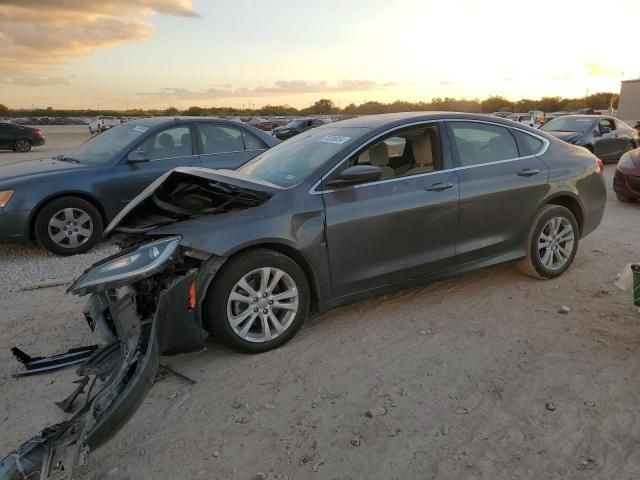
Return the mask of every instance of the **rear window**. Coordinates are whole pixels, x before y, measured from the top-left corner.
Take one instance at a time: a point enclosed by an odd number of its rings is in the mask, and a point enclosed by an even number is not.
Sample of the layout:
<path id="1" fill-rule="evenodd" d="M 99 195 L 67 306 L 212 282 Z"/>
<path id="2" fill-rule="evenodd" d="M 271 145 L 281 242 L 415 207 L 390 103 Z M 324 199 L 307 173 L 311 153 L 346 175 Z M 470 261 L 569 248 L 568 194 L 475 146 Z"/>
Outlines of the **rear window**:
<path id="1" fill-rule="evenodd" d="M 517 130 L 513 130 L 513 132 L 516 137 L 521 156 L 534 155 L 538 154 L 542 149 L 544 145 L 544 142 L 538 138 L 523 132 Z"/>

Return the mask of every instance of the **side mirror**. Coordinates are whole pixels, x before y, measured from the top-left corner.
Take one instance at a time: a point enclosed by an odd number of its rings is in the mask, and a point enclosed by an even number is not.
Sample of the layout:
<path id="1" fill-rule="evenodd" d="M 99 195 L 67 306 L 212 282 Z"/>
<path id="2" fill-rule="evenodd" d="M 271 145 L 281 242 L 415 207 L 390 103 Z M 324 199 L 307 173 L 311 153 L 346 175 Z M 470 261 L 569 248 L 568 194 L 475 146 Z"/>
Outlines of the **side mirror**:
<path id="1" fill-rule="evenodd" d="M 600 129 L 600 133 L 603 134 L 607 134 L 611 132 L 611 128 L 609 127 L 601 126 Z"/>
<path id="2" fill-rule="evenodd" d="M 358 165 L 347 168 L 346 170 L 342 171 L 338 178 L 333 179 L 325 184 L 326 186 L 337 187 L 341 187 L 379 180 L 381 177 L 383 172 L 379 167 L 371 165 Z"/>
<path id="3" fill-rule="evenodd" d="M 144 153 L 139 151 L 133 151 L 135 152 L 130 152 L 127 157 L 127 162 L 132 164 L 139 163 L 148 162 L 150 161 Z"/>

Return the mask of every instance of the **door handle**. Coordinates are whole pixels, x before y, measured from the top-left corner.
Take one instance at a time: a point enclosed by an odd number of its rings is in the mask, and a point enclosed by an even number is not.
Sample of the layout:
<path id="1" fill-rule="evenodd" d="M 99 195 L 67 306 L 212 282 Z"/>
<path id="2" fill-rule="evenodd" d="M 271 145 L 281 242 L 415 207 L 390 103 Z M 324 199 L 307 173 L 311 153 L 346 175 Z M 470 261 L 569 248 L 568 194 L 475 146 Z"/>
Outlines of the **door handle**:
<path id="1" fill-rule="evenodd" d="M 619 135 L 618 134 L 614 134 L 614 137 L 617 138 L 618 138 Z"/>
<path id="2" fill-rule="evenodd" d="M 539 174 L 541 170 L 537 169 L 524 169 L 517 172 L 517 176 L 528 177 L 533 176 Z"/>
<path id="3" fill-rule="evenodd" d="M 445 190 L 453 187 L 453 183 L 442 183 L 438 182 L 431 185 L 425 188 L 426 191 L 437 191 L 437 192 Z"/>

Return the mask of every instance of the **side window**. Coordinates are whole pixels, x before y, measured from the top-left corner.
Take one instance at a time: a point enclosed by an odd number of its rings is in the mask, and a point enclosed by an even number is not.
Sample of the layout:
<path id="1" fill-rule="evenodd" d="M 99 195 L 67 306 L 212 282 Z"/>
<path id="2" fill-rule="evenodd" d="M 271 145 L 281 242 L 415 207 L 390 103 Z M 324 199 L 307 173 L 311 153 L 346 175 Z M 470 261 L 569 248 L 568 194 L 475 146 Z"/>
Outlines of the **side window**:
<path id="1" fill-rule="evenodd" d="M 150 136 L 137 147 L 134 151 L 143 153 L 149 160 L 157 160 L 193 155 L 192 149 L 191 132 L 189 126 L 179 126 L 161 131 Z"/>
<path id="2" fill-rule="evenodd" d="M 211 154 L 237 152 L 245 150 L 242 133 L 240 129 L 234 127 L 230 127 L 213 124 L 199 124 L 198 126 L 202 143 L 202 152 L 205 154 Z"/>
<path id="3" fill-rule="evenodd" d="M 544 145 L 544 142 L 538 138 L 523 132 L 516 130 L 512 130 L 512 132 L 516 138 L 518 146 L 519 151 L 521 156 L 530 155 L 535 155 L 539 153 L 542 149 Z"/>
<path id="4" fill-rule="evenodd" d="M 360 165 L 371 165 L 379 167 L 382 171 L 381 180 L 419 174 L 434 171 L 440 165 L 439 156 L 437 126 L 406 131 L 384 139 L 371 146 L 349 162 L 349 166 Z"/>
<path id="5" fill-rule="evenodd" d="M 611 129 L 612 131 L 616 129 L 615 123 L 610 119 L 602 119 L 601 121 L 600 119 L 599 126 L 600 128 L 605 127 L 607 127 Z"/>
<path id="6" fill-rule="evenodd" d="M 622 130 L 629 129 L 630 127 L 623 122 L 618 120 L 615 120 L 616 127 L 617 129 Z"/>
<path id="7" fill-rule="evenodd" d="M 458 152 L 460 167 L 473 166 L 491 162 L 516 158 L 520 156 L 514 137 L 507 128 L 499 126 L 472 122 L 449 122 L 454 138 L 454 142 Z"/>
<path id="8" fill-rule="evenodd" d="M 261 150 L 266 149 L 262 142 L 252 135 L 246 131 L 242 130 L 242 135 L 245 149 L 250 151 L 255 150 Z"/>

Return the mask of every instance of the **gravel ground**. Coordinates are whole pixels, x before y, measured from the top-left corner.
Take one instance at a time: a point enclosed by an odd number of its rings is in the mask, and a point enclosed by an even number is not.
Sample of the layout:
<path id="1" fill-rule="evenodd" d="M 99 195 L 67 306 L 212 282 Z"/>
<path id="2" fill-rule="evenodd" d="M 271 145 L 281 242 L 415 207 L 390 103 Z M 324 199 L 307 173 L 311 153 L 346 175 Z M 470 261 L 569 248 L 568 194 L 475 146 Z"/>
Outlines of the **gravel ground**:
<path id="1" fill-rule="evenodd" d="M 97 261 L 115 252 L 117 248 L 109 242 L 105 242 L 87 253 L 70 257 L 60 257 L 50 253 L 38 246 L 29 244 L 23 245 L 0 245 L 0 277 L 2 281 L 0 285 L 0 297 L 20 289 L 28 289 L 39 286 L 45 285 L 51 282 L 69 282 L 75 278 L 88 267 Z"/>

